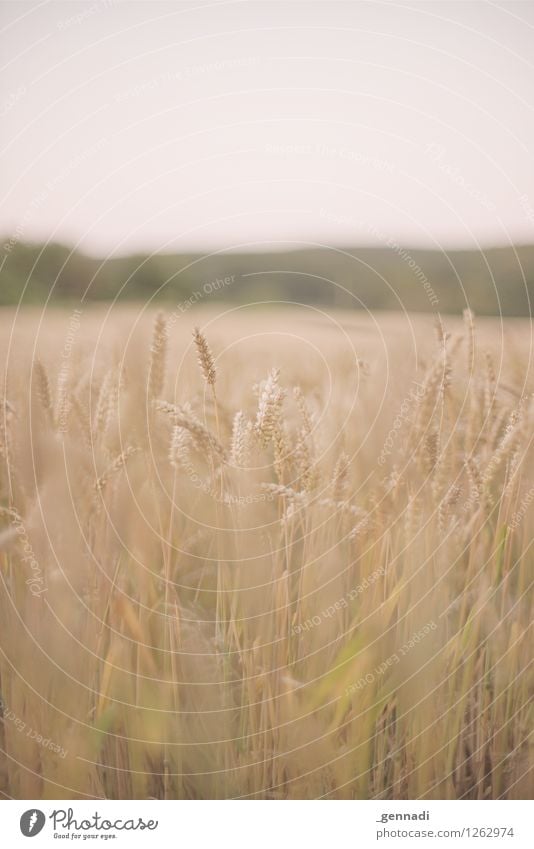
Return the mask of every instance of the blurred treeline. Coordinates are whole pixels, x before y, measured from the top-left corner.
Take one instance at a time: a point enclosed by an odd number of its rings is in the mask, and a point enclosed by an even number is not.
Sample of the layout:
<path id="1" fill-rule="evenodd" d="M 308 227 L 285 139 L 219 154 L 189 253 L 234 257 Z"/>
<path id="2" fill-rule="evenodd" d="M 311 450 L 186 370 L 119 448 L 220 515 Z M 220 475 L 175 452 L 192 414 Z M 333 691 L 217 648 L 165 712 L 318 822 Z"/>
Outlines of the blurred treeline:
<path id="1" fill-rule="evenodd" d="M 103 260 L 88 256 L 59 244 L 38 245 L 4 240 L 0 280 L 0 305 L 91 300 L 157 300 L 178 305 L 192 299 L 193 303 L 218 299 L 238 303 L 256 301 L 293 301 L 337 307 L 459 313 L 468 305 L 479 315 L 530 316 L 530 302 L 534 295 L 534 246 L 500 247 L 482 251 L 460 250 L 446 251 L 373 247 L 342 249 L 324 248 L 278 252 L 240 253 L 134 255 Z"/>

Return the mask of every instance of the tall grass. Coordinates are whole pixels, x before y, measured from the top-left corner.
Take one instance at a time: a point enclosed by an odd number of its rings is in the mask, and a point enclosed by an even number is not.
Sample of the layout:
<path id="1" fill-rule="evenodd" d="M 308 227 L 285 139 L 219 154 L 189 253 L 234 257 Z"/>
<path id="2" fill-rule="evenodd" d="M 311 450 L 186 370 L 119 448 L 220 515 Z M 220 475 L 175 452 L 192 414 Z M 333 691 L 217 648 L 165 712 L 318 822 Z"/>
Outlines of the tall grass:
<path id="1" fill-rule="evenodd" d="M 423 372 L 405 375 L 399 365 L 374 416 L 375 377 L 356 361 L 332 361 L 346 382 L 337 396 L 300 361 L 279 350 L 254 387 L 243 382 L 250 365 L 237 359 L 226 373 L 217 361 L 217 344 L 195 329 L 187 359 L 187 378 L 176 379 L 164 316 L 158 316 L 144 362 L 78 360 L 71 371 L 66 399 L 54 397 L 57 367 L 44 349 L 32 369 L 10 363 L 0 400 L 0 688 L 2 701 L 0 789 L 5 798 L 519 798 L 532 793 L 531 633 L 532 501 L 532 399 L 521 382 L 527 363 L 514 363 L 517 380 L 505 384 L 478 343 L 473 316 L 466 313 L 464 335 L 451 335 L 439 325 L 437 345 Z"/>

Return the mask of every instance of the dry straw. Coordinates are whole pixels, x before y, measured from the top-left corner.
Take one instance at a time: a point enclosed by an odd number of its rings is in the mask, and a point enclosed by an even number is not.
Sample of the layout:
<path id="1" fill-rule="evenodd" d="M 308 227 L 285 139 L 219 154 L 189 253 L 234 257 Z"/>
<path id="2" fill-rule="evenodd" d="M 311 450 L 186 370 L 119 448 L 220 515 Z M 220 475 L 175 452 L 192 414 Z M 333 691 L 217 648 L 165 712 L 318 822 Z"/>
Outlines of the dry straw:
<path id="1" fill-rule="evenodd" d="M 285 391 L 279 386 L 280 370 L 277 368 L 273 368 L 264 382 L 260 390 L 260 394 L 254 430 L 257 437 L 262 446 L 266 447 L 272 439 L 281 414 L 282 407 L 285 395 Z"/>
<path id="2" fill-rule="evenodd" d="M 230 455 L 232 464 L 238 467 L 245 467 L 250 457 L 252 424 L 247 420 L 245 415 L 242 411 L 238 411 L 234 417 L 232 430 L 231 447 Z"/>
<path id="3" fill-rule="evenodd" d="M 57 374 L 36 363 L 33 385 L 46 416 L 33 416 L 26 372 L 13 360 L 8 462 L 0 456 L 0 677 L 3 695 L 22 722 L 69 749 L 66 759 L 32 742 L 10 721 L 0 727 L 1 746 L 10 754 L 0 771 L 0 791 L 7 798 L 156 798 L 507 799 L 531 796 L 529 761 L 532 596 L 529 592 L 534 501 L 531 490 L 531 397 L 522 398 L 522 386 L 530 385 L 528 340 L 514 357 L 504 385 L 490 360 L 475 357 L 474 318 L 466 313 L 463 357 L 456 356 L 459 340 L 439 325 L 437 350 L 424 375 L 406 373 L 402 356 L 394 361 L 391 379 L 406 396 L 416 378 L 421 387 L 408 424 L 397 432 L 398 451 L 378 468 L 375 454 L 397 413 L 396 393 L 386 393 L 376 417 L 376 387 L 360 383 L 355 410 L 347 417 L 355 361 L 339 373 L 331 394 L 306 360 L 281 347 L 277 352 L 294 392 L 288 402 L 276 367 L 260 383 L 256 410 L 248 387 L 264 368 L 268 348 L 249 363 L 228 348 L 229 371 L 217 374 L 222 430 L 218 427 L 214 356 L 202 331 L 193 331 L 200 369 L 190 361 L 173 403 L 164 397 L 168 330 L 163 315 L 156 318 L 146 372 L 130 370 L 123 387 L 103 355 L 94 367 L 102 378 L 95 404 L 91 396 L 91 350 L 73 366 L 72 414 L 68 418 L 68 438 L 59 442 L 52 414 Z M 329 398 L 319 418 L 302 387 L 313 386 L 313 398 Z M 45 576 L 49 587 L 48 604 L 34 593 Z M 331 336 L 333 363 L 345 361 Z M 148 388 L 151 415 L 146 417 L 142 398 Z M 484 320 L 476 332 L 484 345 Z"/>
<path id="4" fill-rule="evenodd" d="M 149 398 L 154 399 L 160 397 L 164 388 L 167 350 L 167 336 L 166 321 L 163 314 L 159 313 L 156 317 L 154 325 L 152 344 L 150 350 L 148 390 Z"/>
<path id="5" fill-rule="evenodd" d="M 226 460 L 227 452 L 225 448 L 214 434 L 201 422 L 188 405 L 181 406 L 162 401 L 156 401 L 156 409 L 170 416 L 174 425 L 183 428 L 189 432 L 198 451 L 206 453 L 222 461 Z"/>
<path id="6" fill-rule="evenodd" d="M 96 480 L 96 490 L 101 491 L 106 488 L 112 478 L 124 468 L 129 458 L 138 453 L 140 449 L 133 446 L 129 446 L 117 456 L 105 472 Z"/>
<path id="7" fill-rule="evenodd" d="M 37 360 L 34 366 L 35 383 L 37 395 L 43 408 L 50 420 L 52 420 L 53 403 L 50 383 L 47 370 L 41 361 Z"/>
<path id="8" fill-rule="evenodd" d="M 197 352 L 198 360 L 202 373 L 207 384 L 213 387 L 216 381 L 216 371 L 214 358 L 205 336 L 197 326 L 193 331 L 193 336 Z"/>

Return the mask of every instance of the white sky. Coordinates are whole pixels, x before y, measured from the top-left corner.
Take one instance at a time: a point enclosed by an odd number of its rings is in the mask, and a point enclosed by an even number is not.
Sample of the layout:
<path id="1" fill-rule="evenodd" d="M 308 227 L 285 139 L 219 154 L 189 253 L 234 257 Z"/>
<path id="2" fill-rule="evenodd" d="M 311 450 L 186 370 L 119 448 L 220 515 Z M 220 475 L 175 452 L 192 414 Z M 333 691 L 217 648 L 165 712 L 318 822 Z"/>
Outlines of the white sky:
<path id="1" fill-rule="evenodd" d="M 534 135 L 534 2 L 309 2 L 173 2 L 114 0 L 27 3 L 15 0 L 1 3 L 1 168 L 0 235 L 18 231 L 21 238 L 60 239 L 92 252 L 205 249 L 248 245 L 285 247 L 301 243 L 379 244 L 392 237 L 405 245 L 452 246 L 534 241 L 534 174 L 531 161 Z"/>

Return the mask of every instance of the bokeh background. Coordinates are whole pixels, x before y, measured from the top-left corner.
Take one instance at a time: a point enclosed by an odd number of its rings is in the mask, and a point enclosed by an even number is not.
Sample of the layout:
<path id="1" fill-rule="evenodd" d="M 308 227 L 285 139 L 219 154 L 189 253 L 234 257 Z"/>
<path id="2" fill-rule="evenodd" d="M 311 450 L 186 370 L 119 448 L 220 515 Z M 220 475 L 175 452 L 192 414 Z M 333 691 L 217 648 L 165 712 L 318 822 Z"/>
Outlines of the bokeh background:
<path id="1" fill-rule="evenodd" d="M 442 312 L 459 312 L 468 304 L 479 313 L 528 315 L 533 278 L 534 176 L 531 165 L 534 9 L 530 3 L 442 2 L 129 2 L 125 0 L 95 0 L 91 2 L 3 2 L 0 10 L 3 68 L 0 95 L 4 189 L 0 203 L 1 267 L 0 303 L 76 298 L 187 298 L 208 281 L 236 274 L 233 284 L 211 294 L 232 301 L 282 299 L 342 306 L 358 306 L 335 285 L 346 288 L 369 308 L 436 311 L 435 293 Z"/>
<path id="2" fill-rule="evenodd" d="M 533 797 L 532 681 L 531 669 L 534 387 L 531 306 L 534 293 L 533 4 L 481 2 L 133 2 L 17 2 L 0 3 L 1 84 L 0 339 L 0 798 L 516 799 Z"/>

